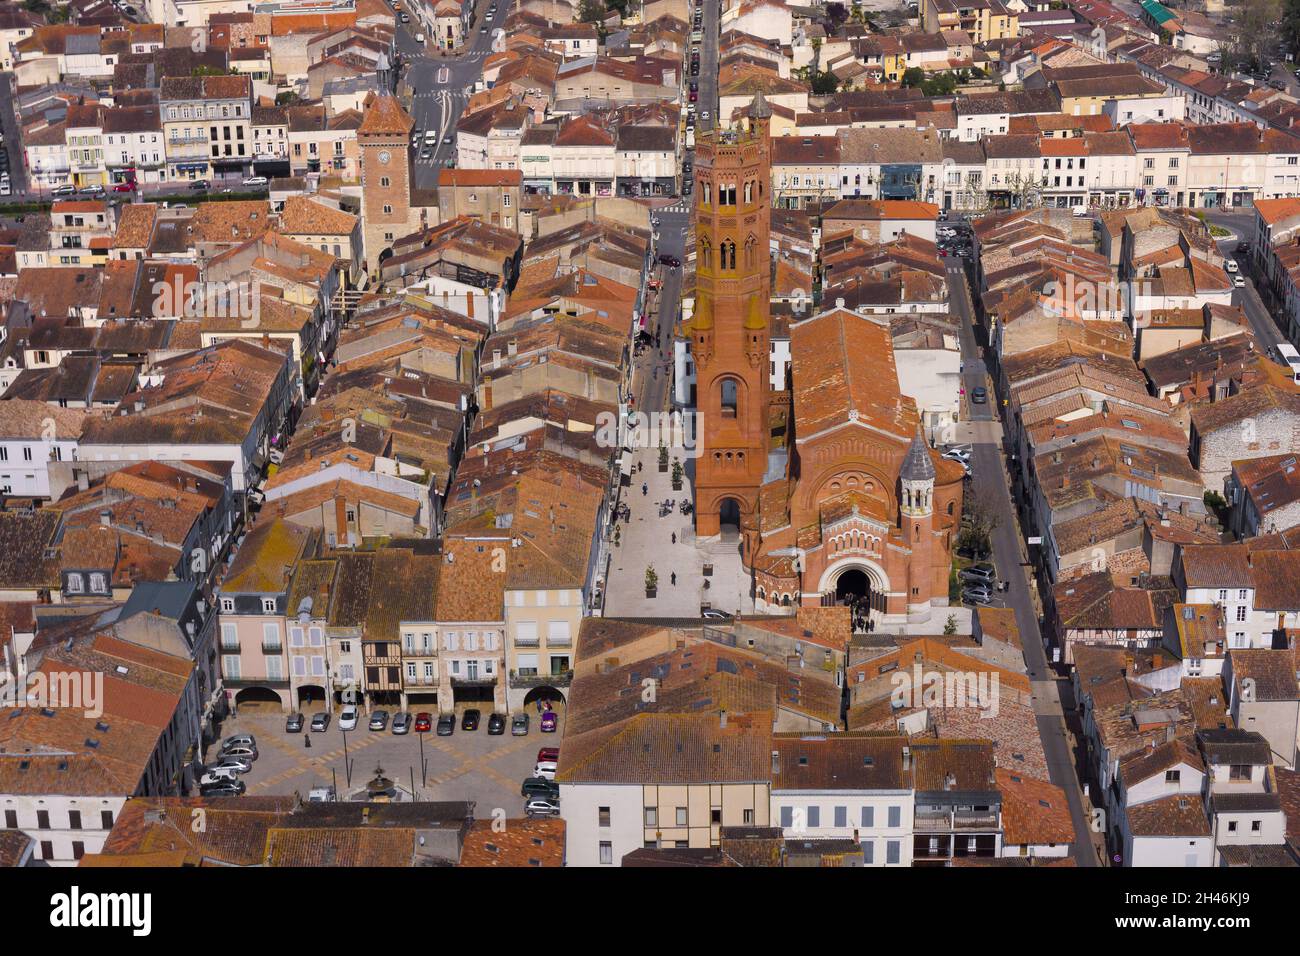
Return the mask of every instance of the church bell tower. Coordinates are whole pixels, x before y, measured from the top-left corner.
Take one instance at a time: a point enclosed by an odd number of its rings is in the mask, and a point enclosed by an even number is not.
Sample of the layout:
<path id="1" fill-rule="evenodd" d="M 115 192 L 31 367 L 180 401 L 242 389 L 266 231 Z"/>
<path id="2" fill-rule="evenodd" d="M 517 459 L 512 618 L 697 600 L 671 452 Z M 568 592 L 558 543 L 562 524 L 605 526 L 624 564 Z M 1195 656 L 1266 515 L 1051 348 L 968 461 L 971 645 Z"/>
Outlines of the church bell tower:
<path id="1" fill-rule="evenodd" d="M 702 537 L 718 534 L 754 512 L 767 464 L 770 441 L 770 164 L 769 143 L 770 107 L 759 92 L 750 105 L 748 118 L 739 124 L 702 134 L 697 144 L 696 219 L 696 296 L 694 313 L 686 330 L 695 367 L 700 454 L 695 479 L 696 531 Z"/>

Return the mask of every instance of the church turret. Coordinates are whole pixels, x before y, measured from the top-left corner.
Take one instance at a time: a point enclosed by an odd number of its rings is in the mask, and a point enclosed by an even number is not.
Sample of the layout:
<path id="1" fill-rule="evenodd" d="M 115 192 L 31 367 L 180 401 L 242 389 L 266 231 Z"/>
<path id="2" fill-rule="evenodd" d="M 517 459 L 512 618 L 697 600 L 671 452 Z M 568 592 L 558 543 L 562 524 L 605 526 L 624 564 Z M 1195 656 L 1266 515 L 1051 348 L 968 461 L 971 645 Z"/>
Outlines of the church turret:
<path id="1" fill-rule="evenodd" d="M 933 528 L 933 495 L 936 472 L 929 448 L 919 426 L 901 465 L 899 474 L 900 490 L 900 519 L 903 536 L 911 550 L 908 571 L 909 588 L 907 601 L 909 620 L 915 622 L 928 620 L 931 609 L 930 596 L 932 572 Z"/>

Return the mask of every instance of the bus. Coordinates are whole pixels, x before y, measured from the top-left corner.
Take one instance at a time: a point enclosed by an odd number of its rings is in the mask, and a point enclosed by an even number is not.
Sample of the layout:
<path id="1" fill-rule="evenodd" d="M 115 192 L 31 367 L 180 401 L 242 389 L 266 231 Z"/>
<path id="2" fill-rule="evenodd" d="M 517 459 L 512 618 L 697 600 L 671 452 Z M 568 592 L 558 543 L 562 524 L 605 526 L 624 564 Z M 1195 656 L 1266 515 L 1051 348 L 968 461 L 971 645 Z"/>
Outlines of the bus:
<path id="1" fill-rule="evenodd" d="M 1293 381 L 1300 383 L 1300 353 L 1295 346 L 1289 343 L 1281 343 L 1275 348 L 1282 363 L 1290 369 Z"/>

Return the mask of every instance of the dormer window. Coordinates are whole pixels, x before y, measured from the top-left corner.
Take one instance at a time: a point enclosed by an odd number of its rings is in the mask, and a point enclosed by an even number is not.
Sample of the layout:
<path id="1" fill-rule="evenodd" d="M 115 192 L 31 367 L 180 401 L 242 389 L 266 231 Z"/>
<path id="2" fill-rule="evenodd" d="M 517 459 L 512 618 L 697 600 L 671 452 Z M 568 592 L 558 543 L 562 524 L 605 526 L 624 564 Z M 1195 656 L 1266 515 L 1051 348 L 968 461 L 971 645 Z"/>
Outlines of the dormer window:
<path id="1" fill-rule="evenodd" d="M 102 594 L 107 592 L 106 575 L 101 572 L 92 572 L 89 577 L 90 582 L 89 586 L 92 593 Z"/>
<path id="2" fill-rule="evenodd" d="M 84 583 L 81 573 L 70 573 L 67 577 L 67 584 L 66 589 L 69 594 L 79 594 L 84 592 Z"/>
<path id="3" fill-rule="evenodd" d="M 225 613 L 233 613 L 235 609 L 235 603 L 233 599 L 228 597 L 223 597 L 221 600 L 221 610 Z"/>
<path id="4" fill-rule="evenodd" d="M 276 614 L 276 600 L 273 598 L 262 598 L 262 610 L 264 614 Z"/>

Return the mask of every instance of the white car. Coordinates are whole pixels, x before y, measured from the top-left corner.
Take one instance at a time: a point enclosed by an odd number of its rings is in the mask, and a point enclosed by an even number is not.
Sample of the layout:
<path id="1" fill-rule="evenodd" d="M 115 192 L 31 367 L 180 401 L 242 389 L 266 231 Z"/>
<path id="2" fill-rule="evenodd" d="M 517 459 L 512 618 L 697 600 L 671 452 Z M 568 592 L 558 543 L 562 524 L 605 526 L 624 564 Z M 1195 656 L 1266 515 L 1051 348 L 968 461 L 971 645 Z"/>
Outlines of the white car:
<path id="1" fill-rule="evenodd" d="M 264 176 L 253 176 L 243 180 L 243 185 L 247 187 L 260 187 L 268 185 L 268 179 Z"/>
<path id="2" fill-rule="evenodd" d="M 349 731 L 356 728 L 358 721 L 358 711 L 354 706 L 349 706 L 344 708 L 340 715 L 338 725 L 341 730 Z"/>
<path id="3" fill-rule="evenodd" d="M 1246 284 L 1245 278 L 1239 274 L 1233 275 L 1233 286 L 1236 288 L 1244 288 Z"/>
<path id="4" fill-rule="evenodd" d="M 548 780 L 554 780 L 556 775 L 557 765 L 556 761 L 540 761 L 536 763 L 533 775 L 535 777 L 541 777 Z"/>
<path id="5" fill-rule="evenodd" d="M 1236 274 L 1240 271 L 1238 265 L 1234 259 L 1227 259 L 1224 264 L 1226 271 L 1230 274 Z"/>
<path id="6" fill-rule="evenodd" d="M 944 452 L 941 457 L 946 460 L 958 461 L 964 464 L 968 464 L 971 457 L 971 452 L 969 448 L 957 447 Z"/>
<path id="7" fill-rule="evenodd" d="M 239 773 L 233 766 L 214 766 L 202 775 L 199 782 L 201 787 L 238 779 Z"/>

